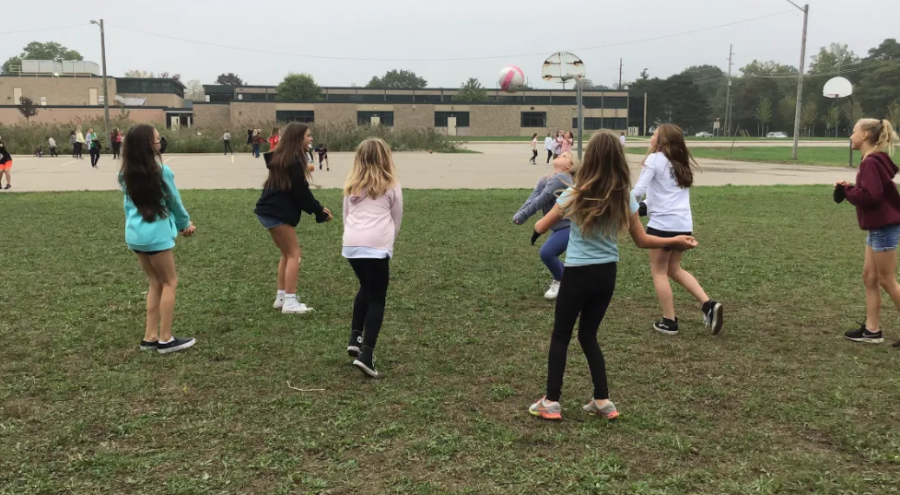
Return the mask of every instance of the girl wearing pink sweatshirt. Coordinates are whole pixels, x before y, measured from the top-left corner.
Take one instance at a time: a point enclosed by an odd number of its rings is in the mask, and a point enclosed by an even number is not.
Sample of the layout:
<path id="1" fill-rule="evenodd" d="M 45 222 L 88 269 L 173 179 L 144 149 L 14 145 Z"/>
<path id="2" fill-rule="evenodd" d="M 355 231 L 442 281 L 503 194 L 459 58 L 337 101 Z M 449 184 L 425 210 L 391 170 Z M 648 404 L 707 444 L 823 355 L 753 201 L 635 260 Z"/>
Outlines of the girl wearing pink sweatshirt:
<path id="1" fill-rule="evenodd" d="M 389 147 L 383 139 L 371 138 L 364 141 L 358 146 L 353 165 L 344 187 L 343 210 L 344 227 L 342 255 L 347 258 L 361 285 L 354 302 L 350 337 L 347 349 L 349 355 L 355 358 L 353 364 L 368 376 L 377 377 L 378 373 L 375 368 L 373 351 L 383 322 L 386 297 L 389 281 L 389 262 L 393 255 L 393 245 L 401 226 L 403 206 L 402 192 Z"/>

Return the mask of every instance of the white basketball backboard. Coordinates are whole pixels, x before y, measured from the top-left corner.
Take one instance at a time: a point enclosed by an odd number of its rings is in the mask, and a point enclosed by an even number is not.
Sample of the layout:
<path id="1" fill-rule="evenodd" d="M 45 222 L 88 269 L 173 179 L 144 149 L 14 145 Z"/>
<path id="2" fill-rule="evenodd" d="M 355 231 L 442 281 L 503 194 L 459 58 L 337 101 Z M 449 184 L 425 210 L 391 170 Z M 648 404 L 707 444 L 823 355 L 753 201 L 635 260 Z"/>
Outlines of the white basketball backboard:
<path id="1" fill-rule="evenodd" d="M 852 85 L 850 81 L 843 77 L 836 77 L 831 79 L 824 85 L 823 94 L 826 98 L 836 99 L 851 96 L 853 92 Z"/>

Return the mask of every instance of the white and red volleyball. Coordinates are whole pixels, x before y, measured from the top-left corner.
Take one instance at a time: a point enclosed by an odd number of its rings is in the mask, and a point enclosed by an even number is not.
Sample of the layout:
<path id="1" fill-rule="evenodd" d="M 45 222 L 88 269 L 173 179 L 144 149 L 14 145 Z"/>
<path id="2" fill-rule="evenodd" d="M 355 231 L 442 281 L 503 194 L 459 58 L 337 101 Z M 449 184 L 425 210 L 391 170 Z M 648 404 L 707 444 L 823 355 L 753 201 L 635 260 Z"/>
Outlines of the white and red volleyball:
<path id="1" fill-rule="evenodd" d="M 525 77 L 522 69 L 516 66 L 507 66 L 501 70 L 499 82 L 499 86 L 504 92 L 511 93 L 519 92 L 525 85 Z"/>

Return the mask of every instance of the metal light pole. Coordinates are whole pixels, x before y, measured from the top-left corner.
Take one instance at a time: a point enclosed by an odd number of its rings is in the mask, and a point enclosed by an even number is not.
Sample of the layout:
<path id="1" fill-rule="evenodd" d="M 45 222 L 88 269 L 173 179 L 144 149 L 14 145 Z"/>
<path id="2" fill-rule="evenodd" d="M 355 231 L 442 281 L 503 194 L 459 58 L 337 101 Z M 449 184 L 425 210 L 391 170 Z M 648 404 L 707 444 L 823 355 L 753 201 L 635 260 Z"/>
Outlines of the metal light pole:
<path id="1" fill-rule="evenodd" d="M 809 4 L 805 4 L 802 8 L 791 0 L 786 0 L 804 13 L 804 18 L 802 36 L 801 55 L 798 79 L 797 101 L 794 128 L 792 160 L 798 160 L 798 155 L 799 139 L 802 111 L 802 100 L 803 82 L 805 62 L 807 39 L 807 33 L 809 10 Z"/>
<path id="2" fill-rule="evenodd" d="M 577 115 L 578 127 L 577 131 L 578 137 L 578 159 L 581 160 L 583 155 L 582 151 L 583 129 L 584 124 L 583 113 L 583 80 L 579 79 L 576 83 L 576 91 Z"/>
<path id="3" fill-rule="evenodd" d="M 104 22 L 102 18 L 98 21 L 92 20 L 89 22 L 99 26 L 101 35 L 101 49 L 102 63 L 103 85 L 104 105 L 105 127 L 105 139 L 109 139 L 110 134 L 109 115 L 109 106 L 107 78 L 106 56 L 105 49 L 105 37 Z M 107 147 L 109 147 L 111 143 L 107 143 Z"/>

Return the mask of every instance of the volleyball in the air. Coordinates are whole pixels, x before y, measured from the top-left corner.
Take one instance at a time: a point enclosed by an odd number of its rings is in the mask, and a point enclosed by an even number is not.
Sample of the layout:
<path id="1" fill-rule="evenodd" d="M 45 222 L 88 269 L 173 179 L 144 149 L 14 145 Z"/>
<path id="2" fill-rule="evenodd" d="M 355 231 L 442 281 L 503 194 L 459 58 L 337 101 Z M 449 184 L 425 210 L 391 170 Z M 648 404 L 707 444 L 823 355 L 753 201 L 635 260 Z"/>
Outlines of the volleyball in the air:
<path id="1" fill-rule="evenodd" d="M 522 89 L 525 84 L 525 77 L 522 69 L 516 66 L 507 66 L 501 70 L 499 82 L 499 87 L 505 92 L 510 93 L 514 93 Z"/>

